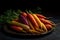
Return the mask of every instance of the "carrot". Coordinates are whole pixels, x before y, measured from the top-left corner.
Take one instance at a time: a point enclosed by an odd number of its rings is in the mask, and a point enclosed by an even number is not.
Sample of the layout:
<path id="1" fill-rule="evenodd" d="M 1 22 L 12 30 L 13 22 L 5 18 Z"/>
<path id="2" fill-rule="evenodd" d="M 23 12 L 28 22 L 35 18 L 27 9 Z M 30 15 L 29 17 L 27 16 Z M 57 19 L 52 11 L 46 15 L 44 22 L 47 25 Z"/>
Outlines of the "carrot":
<path id="1" fill-rule="evenodd" d="M 39 27 L 36 21 L 32 15 L 31 14 L 27 14 L 27 17 L 30 21 L 34 27 L 35 28 L 39 28 Z"/>
<path id="2" fill-rule="evenodd" d="M 42 22 L 45 24 L 48 24 L 53 25 L 50 21 L 42 18 L 39 18 L 41 21 Z"/>
<path id="3" fill-rule="evenodd" d="M 39 17 L 42 18 L 47 18 L 41 14 L 35 14 Z"/>
<path id="4" fill-rule="evenodd" d="M 35 30 L 31 30 L 29 31 L 33 34 L 39 34 L 42 33 Z"/>
<path id="5" fill-rule="evenodd" d="M 27 30 L 31 29 L 30 28 L 29 26 L 18 22 L 14 21 L 10 21 L 9 24 L 20 26 L 24 29 Z"/>
<path id="6" fill-rule="evenodd" d="M 52 25 L 46 24 L 45 25 L 48 31 L 49 30 L 52 28 Z"/>
<path id="7" fill-rule="evenodd" d="M 30 27 L 32 30 L 35 30 L 32 24 L 29 19 L 27 19 Z"/>
<path id="8" fill-rule="evenodd" d="M 41 33 L 37 31 L 36 31 L 33 26 L 29 19 L 28 18 L 29 25 L 31 29 L 31 32 L 36 33 Z"/>
<path id="9" fill-rule="evenodd" d="M 37 31 L 36 31 L 33 26 L 29 19 L 27 19 L 30 27 L 31 28 L 31 32 L 36 33 L 41 33 Z"/>
<path id="10" fill-rule="evenodd" d="M 36 15 L 37 14 L 32 14 L 36 20 L 40 28 L 45 30 L 46 32 L 47 30 L 45 26 L 44 23 L 42 23 Z"/>
<path id="11" fill-rule="evenodd" d="M 24 24 L 29 25 L 27 19 L 28 18 L 26 18 L 22 15 L 20 15 L 19 18 L 20 22 Z"/>
<path id="12" fill-rule="evenodd" d="M 43 30 L 39 29 L 39 26 L 35 19 L 32 15 L 33 14 L 26 14 L 28 15 L 27 18 L 29 19 L 33 26 L 35 30 L 41 32 L 42 34 Z"/>
<path id="13" fill-rule="evenodd" d="M 27 25 L 14 21 L 12 21 L 8 23 L 10 24 L 22 27 L 25 31 L 26 29 L 26 32 L 33 33 L 38 33 L 36 31 L 29 29 L 31 28 Z"/>
<path id="14" fill-rule="evenodd" d="M 21 15 L 24 15 L 22 16 L 27 17 L 27 14 L 24 12 L 22 12 Z"/>
<path id="15" fill-rule="evenodd" d="M 12 25 L 11 28 L 16 31 L 21 32 L 27 33 L 25 32 L 27 31 L 24 31 L 22 27 L 14 25 Z"/>

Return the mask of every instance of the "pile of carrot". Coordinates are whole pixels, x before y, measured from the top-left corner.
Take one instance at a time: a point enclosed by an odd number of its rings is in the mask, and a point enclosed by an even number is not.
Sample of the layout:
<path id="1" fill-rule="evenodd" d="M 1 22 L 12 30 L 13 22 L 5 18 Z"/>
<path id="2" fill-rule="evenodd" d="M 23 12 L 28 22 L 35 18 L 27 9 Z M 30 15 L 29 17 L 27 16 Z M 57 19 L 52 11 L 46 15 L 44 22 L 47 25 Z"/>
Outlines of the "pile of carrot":
<path id="1" fill-rule="evenodd" d="M 35 13 L 35 14 L 32 12 L 21 12 L 19 16 L 18 15 L 18 19 L 15 19 L 9 22 L 10 25 L 11 23 L 11 28 L 14 30 L 25 33 L 30 33 L 35 34 L 35 33 L 37 34 L 40 33 L 38 34 L 42 33 L 47 32 L 53 28 L 52 24 L 53 26 L 53 23 L 51 21 L 46 19 L 46 17 L 41 14 Z"/>

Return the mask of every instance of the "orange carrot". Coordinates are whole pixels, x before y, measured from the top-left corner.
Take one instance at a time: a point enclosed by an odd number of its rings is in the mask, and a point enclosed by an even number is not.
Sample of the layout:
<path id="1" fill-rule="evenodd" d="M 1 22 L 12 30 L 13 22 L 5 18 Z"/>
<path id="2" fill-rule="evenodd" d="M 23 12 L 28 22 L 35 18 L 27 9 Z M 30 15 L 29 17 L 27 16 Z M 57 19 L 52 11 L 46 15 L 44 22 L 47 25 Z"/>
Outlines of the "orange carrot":
<path id="1" fill-rule="evenodd" d="M 36 21 L 32 15 L 33 14 L 27 14 L 27 17 L 35 28 L 39 28 L 39 27 Z"/>
<path id="2" fill-rule="evenodd" d="M 33 14 L 27 14 L 27 18 L 29 19 L 33 26 L 35 30 L 41 32 L 39 33 L 45 32 L 43 30 L 39 29 L 39 26 L 35 19 L 32 15 Z"/>
<path id="3" fill-rule="evenodd" d="M 36 31 L 33 26 L 29 19 L 27 19 L 29 23 L 29 27 L 31 28 L 31 32 L 34 33 L 41 33 L 37 31 Z"/>
<path id="4" fill-rule="evenodd" d="M 25 34 L 26 30 L 25 32 L 22 27 L 14 25 L 12 25 L 11 28 L 16 31 L 20 32 L 24 32 Z"/>
<path id="5" fill-rule="evenodd" d="M 41 19 L 39 18 L 44 24 L 48 24 L 53 25 L 50 21 L 42 18 Z"/>
<path id="6" fill-rule="evenodd" d="M 39 17 L 42 18 L 47 18 L 41 14 L 35 14 Z"/>
<path id="7" fill-rule="evenodd" d="M 52 25 L 46 24 L 45 25 L 48 31 L 49 30 L 52 28 Z"/>

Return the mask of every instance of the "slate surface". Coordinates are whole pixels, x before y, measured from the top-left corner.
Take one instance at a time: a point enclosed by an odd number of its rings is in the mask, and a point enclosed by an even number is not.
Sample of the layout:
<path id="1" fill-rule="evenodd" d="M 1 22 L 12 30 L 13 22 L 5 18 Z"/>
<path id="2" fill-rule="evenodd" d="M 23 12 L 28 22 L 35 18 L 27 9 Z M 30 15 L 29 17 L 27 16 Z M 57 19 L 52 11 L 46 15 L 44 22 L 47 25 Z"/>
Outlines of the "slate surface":
<path id="1" fill-rule="evenodd" d="M 56 27 L 56 28 L 53 32 L 46 36 L 40 38 L 39 36 L 39 38 L 27 39 L 15 38 L 13 38 L 9 36 L 4 35 L 1 31 L 0 29 L 0 40 L 60 40 L 60 25 L 59 23 Z M 58 18 L 52 18 L 51 20 L 55 22 L 56 24 L 60 22 L 60 19 Z"/>

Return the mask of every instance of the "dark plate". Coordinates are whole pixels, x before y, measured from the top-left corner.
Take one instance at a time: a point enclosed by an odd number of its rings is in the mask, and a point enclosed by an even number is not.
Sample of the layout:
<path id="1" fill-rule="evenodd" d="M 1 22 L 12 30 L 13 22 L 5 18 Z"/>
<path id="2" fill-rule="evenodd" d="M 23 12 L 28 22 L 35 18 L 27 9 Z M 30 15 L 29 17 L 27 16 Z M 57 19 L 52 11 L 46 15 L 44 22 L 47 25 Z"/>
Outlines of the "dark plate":
<path id="1" fill-rule="evenodd" d="M 3 27 L 3 32 L 7 35 L 12 37 L 21 38 L 33 38 L 34 36 L 34 38 L 38 37 L 42 37 L 47 35 L 51 33 L 52 31 L 53 33 L 54 28 L 53 28 L 49 31 L 45 33 L 41 34 L 32 34 L 20 33 L 13 31 L 8 28 L 8 26 L 4 26 L 6 27 Z"/>

